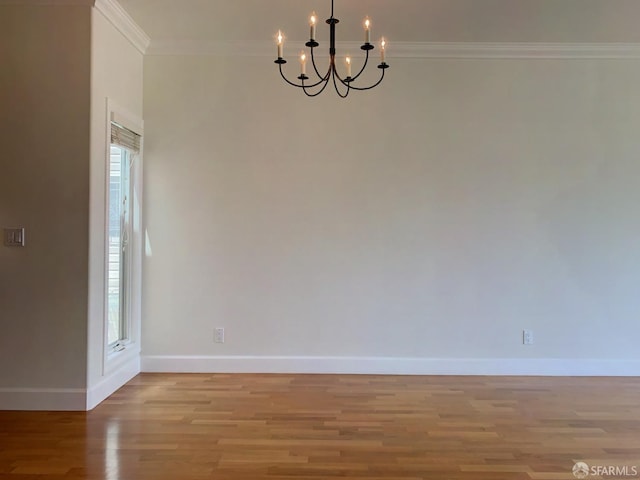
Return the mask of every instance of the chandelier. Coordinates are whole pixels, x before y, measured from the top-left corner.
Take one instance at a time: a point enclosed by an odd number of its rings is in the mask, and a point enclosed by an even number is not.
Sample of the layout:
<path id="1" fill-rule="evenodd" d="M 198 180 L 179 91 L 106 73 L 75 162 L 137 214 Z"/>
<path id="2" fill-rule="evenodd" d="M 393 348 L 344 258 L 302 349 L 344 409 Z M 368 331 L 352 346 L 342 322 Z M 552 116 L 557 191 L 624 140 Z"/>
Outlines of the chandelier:
<path id="1" fill-rule="evenodd" d="M 338 72 L 336 66 L 336 24 L 340 22 L 334 15 L 334 0 L 331 0 L 331 17 L 325 21 L 330 27 L 329 62 L 328 70 L 322 75 L 317 68 L 314 49 L 320 46 L 316 39 L 316 29 L 317 17 L 315 12 L 311 14 L 309 22 L 310 28 L 310 40 L 304 45 L 311 50 L 308 58 L 303 49 L 299 56 L 301 73 L 297 78 L 301 83 L 296 83 L 288 79 L 283 72 L 283 65 L 288 62 L 283 58 L 284 42 L 284 36 L 280 30 L 276 37 L 278 57 L 274 62 L 278 65 L 281 76 L 288 84 L 302 89 L 307 96 L 314 97 L 323 92 L 329 83 L 333 83 L 336 93 L 342 98 L 346 98 L 351 90 L 363 91 L 372 89 L 381 83 L 384 77 L 385 71 L 389 66 L 385 60 L 386 41 L 383 36 L 380 42 L 380 63 L 377 68 L 381 71 L 380 78 L 373 84 L 366 86 L 361 86 L 356 82 L 366 68 L 369 61 L 370 52 L 375 48 L 371 41 L 371 23 L 368 17 L 364 20 L 365 42 L 360 48 L 366 54 L 362 68 L 352 77 L 352 58 L 348 55 L 344 58 L 346 75 L 342 77 Z M 313 72 L 316 77 L 313 81 L 307 75 L 307 62 L 310 57 Z"/>

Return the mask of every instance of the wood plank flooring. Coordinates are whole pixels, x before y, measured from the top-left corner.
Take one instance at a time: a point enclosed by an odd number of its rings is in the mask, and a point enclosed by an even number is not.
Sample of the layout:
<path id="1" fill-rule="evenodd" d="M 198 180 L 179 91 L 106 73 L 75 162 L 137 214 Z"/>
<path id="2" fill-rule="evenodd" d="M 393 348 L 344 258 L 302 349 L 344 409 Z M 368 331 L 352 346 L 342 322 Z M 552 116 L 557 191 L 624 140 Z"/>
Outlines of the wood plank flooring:
<path id="1" fill-rule="evenodd" d="M 592 465 L 626 467 L 627 476 L 592 476 L 587 478 L 640 478 L 640 378 L 480 377 L 418 376 L 274 375 L 140 374 L 92 412 L 0 412 L 0 478 L 14 480 L 152 480 L 229 480 L 356 479 L 360 480 L 573 479 L 572 468 L 577 460 Z"/>

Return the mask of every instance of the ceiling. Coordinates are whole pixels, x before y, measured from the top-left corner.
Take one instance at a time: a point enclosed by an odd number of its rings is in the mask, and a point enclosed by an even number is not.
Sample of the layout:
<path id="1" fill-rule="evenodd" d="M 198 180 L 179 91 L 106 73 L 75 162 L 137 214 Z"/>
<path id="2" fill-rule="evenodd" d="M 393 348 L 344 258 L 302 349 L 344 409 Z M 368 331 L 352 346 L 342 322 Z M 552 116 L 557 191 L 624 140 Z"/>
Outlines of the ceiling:
<path id="1" fill-rule="evenodd" d="M 382 34 L 393 42 L 530 42 L 557 43 L 640 43 L 640 0 L 335 0 L 335 16 L 341 21 L 338 27 L 338 40 L 359 41 L 362 37 L 362 19 L 368 15 L 373 21 L 372 39 L 378 39 Z M 271 41 L 279 27 L 291 40 L 306 40 L 308 36 L 307 17 L 314 9 L 322 20 L 330 16 L 330 0 L 119 0 L 119 2 L 151 39 L 152 45 L 156 42 L 188 41 L 203 42 L 252 42 L 261 43 Z M 322 41 L 328 28 L 322 22 L 318 28 L 318 38 Z"/>

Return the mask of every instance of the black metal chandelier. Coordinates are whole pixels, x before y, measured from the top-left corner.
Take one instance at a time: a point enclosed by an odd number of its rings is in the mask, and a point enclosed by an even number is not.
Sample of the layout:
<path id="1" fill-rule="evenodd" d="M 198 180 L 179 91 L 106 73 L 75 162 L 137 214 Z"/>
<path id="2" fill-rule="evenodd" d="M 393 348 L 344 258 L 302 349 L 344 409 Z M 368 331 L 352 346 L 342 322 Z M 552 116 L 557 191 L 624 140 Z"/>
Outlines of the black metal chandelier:
<path id="1" fill-rule="evenodd" d="M 354 84 L 365 70 L 369 61 L 369 54 L 375 47 L 370 43 L 371 33 L 371 23 L 368 17 L 364 20 L 365 42 L 360 48 L 366 55 L 362 66 L 356 75 L 352 77 L 352 60 L 350 56 L 345 57 L 346 76 L 342 77 L 337 71 L 336 64 L 336 24 L 340 22 L 334 15 L 334 0 L 331 0 L 331 17 L 325 21 L 330 26 L 330 37 L 329 54 L 330 58 L 328 70 L 323 76 L 317 68 L 314 49 L 320 45 L 315 38 L 317 17 L 314 12 L 310 17 L 310 40 L 304 45 L 310 49 L 311 64 L 317 78 L 308 82 L 309 78 L 306 74 L 307 55 L 303 50 L 300 55 L 301 74 L 296 78 L 301 82 L 298 84 L 287 79 L 283 71 L 283 65 L 288 62 L 283 58 L 284 42 L 284 36 L 280 30 L 276 37 L 278 57 L 274 62 L 278 65 L 281 76 L 288 84 L 302 89 L 305 94 L 310 97 L 315 97 L 324 91 L 331 80 L 336 92 L 341 98 L 346 98 L 351 90 L 363 91 L 372 89 L 381 83 L 384 77 L 385 71 L 389 66 L 385 60 L 386 41 L 383 36 L 380 42 L 380 63 L 377 68 L 382 71 L 378 81 L 368 86 L 362 86 Z"/>

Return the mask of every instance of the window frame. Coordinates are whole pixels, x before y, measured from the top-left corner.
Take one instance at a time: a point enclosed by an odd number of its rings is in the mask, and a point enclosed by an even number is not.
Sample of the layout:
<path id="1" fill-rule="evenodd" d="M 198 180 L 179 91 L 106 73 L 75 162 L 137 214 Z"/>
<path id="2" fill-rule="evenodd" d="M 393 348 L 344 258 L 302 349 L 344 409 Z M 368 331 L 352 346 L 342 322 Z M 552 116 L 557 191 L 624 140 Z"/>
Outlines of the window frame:
<path id="1" fill-rule="evenodd" d="M 102 340 L 103 362 L 102 374 L 106 375 L 116 370 L 123 364 L 140 355 L 141 320 L 142 261 L 144 249 L 144 239 L 142 221 L 143 152 L 144 130 L 143 121 L 107 98 L 107 112 L 105 136 L 106 143 L 105 154 L 104 206 L 103 265 L 104 270 L 102 276 L 104 283 L 103 294 L 103 336 Z M 140 135 L 140 150 L 136 153 L 129 151 L 131 157 L 129 213 L 130 233 L 129 240 L 129 267 L 128 278 L 129 282 L 127 300 L 125 307 L 128 311 L 127 328 L 125 328 L 125 339 L 109 344 L 108 339 L 108 329 L 109 325 L 108 308 L 109 218 L 109 183 L 112 122 Z"/>
<path id="2" fill-rule="evenodd" d="M 108 227 L 107 236 L 107 269 L 106 273 L 107 291 L 106 295 L 107 301 L 107 348 L 114 352 L 121 351 L 130 343 L 131 321 L 131 296 L 132 292 L 130 287 L 131 281 L 132 258 L 130 250 L 129 240 L 132 236 L 130 231 L 132 227 L 131 218 L 131 209 L 133 193 L 133 184 L 131 170 L 138 154 L 120 145 L 110 143 L 110 152 L 107 171 L 107 180 L 106 201 L 108 205 L 107 212 L 107 223 Z M 126 247 L 124 260 L 119 259 L 118 263 L 120 284 L 119 289 L 120 300 L 119 305 L 119 322 L 121 331 L 120 338 L 109 343 L 108 327 L 110 322 L 109 315 L 109 306 L 108 302 L 110 293 L 109 277 L 111 258 L 110 246 L 111 228 L 111 157 L 111 149 L 115 146 L 121 150 L 121 171 L 129 169 L 126 192 L 122 187 L 123 179 L 121 173 L 120 182 L 121 192 L 125 193 L 128 199 L 126 221 L 119 219 L 120 225 L 120 237 L 124 236 L 128 239 L 126 245 L 119 244 L 118 249 Z"/>

